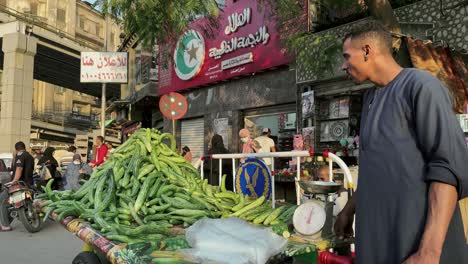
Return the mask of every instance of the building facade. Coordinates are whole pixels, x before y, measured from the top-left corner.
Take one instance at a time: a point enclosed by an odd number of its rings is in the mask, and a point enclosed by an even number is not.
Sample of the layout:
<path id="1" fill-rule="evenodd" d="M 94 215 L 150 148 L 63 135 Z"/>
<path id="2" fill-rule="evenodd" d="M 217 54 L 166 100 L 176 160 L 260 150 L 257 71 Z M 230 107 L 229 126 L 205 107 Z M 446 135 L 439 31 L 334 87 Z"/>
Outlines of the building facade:
<path id="1" fill-rule="evenodd" d="M 2 122 L 5 127 L 21 127 L 21 133 L 14 132 L 18 129 L 9 129 L 0 151 L 11 151 L 12 144 L 20 139 L 26 142 L 30 141 L 32 147 L 54 146 L 58 148 L 64 148 L 74 143 L 76 134 L 85 134 L 94 128 L 98 128 L 100 117 L 100 85 L 86 85 L 79 83 L 79 57 L 81 51 L 102 51 L 107 47 L 107 51 L 116 51 L 120 43 L 120 37 L 121 29 L 117 24 L 92 7 L 88 2 L 78 0 L 1 0 L 0 5 L 0 34 L 3 43 L 2 54 L 3 65 L 2 70 Z M 12 74 L 24 74 L 21 108 L 15 98 L 20 94 L 8 90 L 13 83 L 20 81 L 7 77 Z M 15 71 L 8 71 L 8 53 L 21 51 L 26 50 L 24 57 L 29 65 L 17 65 L 14 61 L 10 63 Z M 22 113 L 21 117 L 9 119 L 9 108 L 16 109 Z M 17 39 L 29 43 L 29 47 L 22 47 L 20 43 L 14 44 Z M 110 96 L 119 98 L 121 90 L 117 87 L 117 93 L 110 91 Z M 10 43 L 15 45 L 10 52 L 4 48 Z M 27 72 L 23 71 L 24 67 L 29 68 Z M 8 38 L 13 35 L 13 39 Z"/>

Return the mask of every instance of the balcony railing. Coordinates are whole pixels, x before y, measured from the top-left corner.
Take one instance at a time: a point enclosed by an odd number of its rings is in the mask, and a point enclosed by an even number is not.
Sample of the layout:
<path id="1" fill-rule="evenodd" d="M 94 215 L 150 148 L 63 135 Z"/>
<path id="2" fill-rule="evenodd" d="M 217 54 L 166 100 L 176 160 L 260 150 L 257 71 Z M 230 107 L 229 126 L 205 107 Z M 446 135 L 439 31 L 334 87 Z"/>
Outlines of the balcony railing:
<path id="1" fill-rule="evenodd" d="M 33 111 L 32 115 L 32 119 L 44 122 L 63 126 L 65 127 L 81 129 L 92 129 L 97 128 L 99 124 L 96 120 L 93 120 L 92 116 L 79 114 L 79 113 L 62 112 L 50 111 L 45 111 L 41 112 Z"/>

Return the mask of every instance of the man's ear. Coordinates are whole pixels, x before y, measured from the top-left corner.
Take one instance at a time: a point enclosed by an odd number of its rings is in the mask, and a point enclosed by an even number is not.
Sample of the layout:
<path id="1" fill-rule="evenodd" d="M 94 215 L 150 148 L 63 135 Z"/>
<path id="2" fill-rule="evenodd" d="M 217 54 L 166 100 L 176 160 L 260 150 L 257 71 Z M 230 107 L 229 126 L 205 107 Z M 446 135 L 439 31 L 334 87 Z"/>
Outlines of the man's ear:
<path id="1" fill-rule="evenodd" d="M 362 49 L 365 62 L 366 61 L 368 60 L 368 57 L 371 51 L 371 47 L 367 44 L 363 46 Z"/>

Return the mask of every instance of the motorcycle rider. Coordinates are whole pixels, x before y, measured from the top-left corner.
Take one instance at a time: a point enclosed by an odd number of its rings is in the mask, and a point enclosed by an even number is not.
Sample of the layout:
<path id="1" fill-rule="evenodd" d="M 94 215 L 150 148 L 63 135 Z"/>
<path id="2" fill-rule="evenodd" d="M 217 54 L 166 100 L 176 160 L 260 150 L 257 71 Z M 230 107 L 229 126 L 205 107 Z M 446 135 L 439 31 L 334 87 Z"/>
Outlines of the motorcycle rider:
<path id="1" fill-rule="evenodd" d="M 26 183 L 28 186 L 32 186 L 33 182 L 34 158 L 26 151 L 26 147 L 23 142 L 19 141 L 15 145 L 16 156 L 13 165 L 13 178 L 12 182 L 22 181 Z M 12 231 L 8 218 L 8 207 L 7 203 L 8 193 L 8 189 L 4 188 L 0 195 L 0 232 L 8 231 Z"/>

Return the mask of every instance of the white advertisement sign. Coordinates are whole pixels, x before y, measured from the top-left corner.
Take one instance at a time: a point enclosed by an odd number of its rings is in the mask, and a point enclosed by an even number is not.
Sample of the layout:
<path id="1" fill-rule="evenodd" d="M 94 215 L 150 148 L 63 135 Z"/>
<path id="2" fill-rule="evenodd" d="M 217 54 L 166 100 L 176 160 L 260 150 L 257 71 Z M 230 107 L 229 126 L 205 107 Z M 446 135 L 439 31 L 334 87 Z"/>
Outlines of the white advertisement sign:
<path id="1" fill-rule="evenodd" d="M 239 66 L 245 64 L 252 62 L 253 62 L 253 54 L 254 53 L 250 52 L 245 54 L 226 60 L 222 61 L 222 70 L 224 70 Z"/>
<path id="2" fill-rule="evenodd" d="M 128 83 L 128 58 L 126 52 L 81 52 L 81 68 L 80 81 L 83 83 Z"/>

